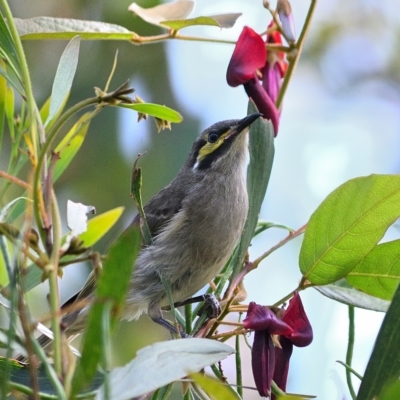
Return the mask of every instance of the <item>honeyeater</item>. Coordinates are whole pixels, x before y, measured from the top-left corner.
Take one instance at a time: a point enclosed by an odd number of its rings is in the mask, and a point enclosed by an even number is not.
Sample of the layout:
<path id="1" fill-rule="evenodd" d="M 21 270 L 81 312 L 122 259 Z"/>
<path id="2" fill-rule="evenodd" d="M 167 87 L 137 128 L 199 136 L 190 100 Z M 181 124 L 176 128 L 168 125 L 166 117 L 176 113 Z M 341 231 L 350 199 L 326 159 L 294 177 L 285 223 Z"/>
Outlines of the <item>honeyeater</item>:
<path id="1" fill-rule="evenodd" d="M 248 212 L 248 196 L 246 182 L 246 171 L 248 147 L 248 127 L 262 114 L 254 113 L 240 120 L 228 120 L 216 123 L 198 135 L 184 164 L 173 181 L 156 194 L 143 208 L 152 237 L 152 245 L 143 246 L 136 261 L 134 271 L 131 277 L 122 316 L 123 319 L 136 319 L 145 312 L 155 321 L 168 326 L 162 315 L 161 308 L 169 304 L 160 276 L 169 282 L 174 303 L 187 300 L 214 278 L 220 271 L 231 255 L 240 238 Z M 63 322 L 67 336 L 80 333 L 84 328 L 89 306 L 63 316 Z M 76 299 L 91 298 L 95 284 L 92 276 Z M 139 215 L 132 223 L 139 224 Z"/>

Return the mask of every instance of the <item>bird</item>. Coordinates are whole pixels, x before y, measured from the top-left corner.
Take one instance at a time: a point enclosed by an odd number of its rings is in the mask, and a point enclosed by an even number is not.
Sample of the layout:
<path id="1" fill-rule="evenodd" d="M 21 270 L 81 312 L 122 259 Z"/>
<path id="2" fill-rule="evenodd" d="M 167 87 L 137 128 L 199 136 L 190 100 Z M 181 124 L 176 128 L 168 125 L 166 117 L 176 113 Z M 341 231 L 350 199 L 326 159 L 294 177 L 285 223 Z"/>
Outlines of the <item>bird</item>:
<path id="1" fill-rule="evenodd" d="M 141 314 L 146 314 L 154 321 L 171 330 L 176 329 L 162 317 L 162 308 L 169 304 L 160 276 L 169 282 L 174 303 L 184 302 L 189 299 L 216 276 L 227 262 L 239 240 L 246 221 L 248 210 L 248 197 L 246 181 L 248 150 L 248 133 L 250 125 L 263 114 L 253 113 L 240 120 L 227 120 L 215 123 L 200 133 L 194 142 L 185 162 L 174 179 L 154 196 L 143 208 L 152 238 L 152 244 L 143 246 L 135 262 L 135 267 L 129 283 L 125 305 L 122 311 L 122 319 L 130 320 L 139 318 Z M 76 335 L 84 330 L 87 318 L 89 306 L 66 314 L 61 321 L 67 336 Z M 71 300 L 75 301 L 93 296 L 95 283 L 93 277 L 87 283 L 81 292 Z M 131 224 L 137 225 L 140 221 L 139 214 Z"/>

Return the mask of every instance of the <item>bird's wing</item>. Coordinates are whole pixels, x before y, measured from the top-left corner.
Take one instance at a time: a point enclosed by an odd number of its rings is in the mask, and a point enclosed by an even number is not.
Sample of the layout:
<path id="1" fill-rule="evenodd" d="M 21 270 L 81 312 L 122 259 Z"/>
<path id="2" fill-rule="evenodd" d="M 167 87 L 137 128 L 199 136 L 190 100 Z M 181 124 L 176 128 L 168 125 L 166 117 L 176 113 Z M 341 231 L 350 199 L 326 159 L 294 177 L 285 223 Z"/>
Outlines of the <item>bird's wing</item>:
<path id="1" fill-rule="evenodd" d="M 183 201 L 185 197 L 185 193 L 183 190 L 179 190 L 175 185 L 171 184 L 163 189 L 157 194 L 144 206 L 144 210 L 151 235 L 153 237 L 157 235 L 162 227 L 171 220 L 173 216 L 181 210 Z M 139 224 L 140 215 L 137 215 L 132 223 L 135 224 Z"/>

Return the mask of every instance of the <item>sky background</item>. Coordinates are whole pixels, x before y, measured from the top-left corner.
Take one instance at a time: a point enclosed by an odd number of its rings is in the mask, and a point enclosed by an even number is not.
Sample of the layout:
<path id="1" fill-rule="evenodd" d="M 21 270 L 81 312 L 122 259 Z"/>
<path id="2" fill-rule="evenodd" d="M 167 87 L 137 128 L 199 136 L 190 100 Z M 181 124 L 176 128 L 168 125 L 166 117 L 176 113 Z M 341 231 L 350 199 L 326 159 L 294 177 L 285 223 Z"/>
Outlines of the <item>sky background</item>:
<path id="1" fill-rule="evenodd" d="M 282 223 L 295 229 L 305 224 L 312 213 L 330 192 L 349 179 L 362 175 L 398 173 L 400 140 L 399 40 L 400 18 L 395 0 L 377 2 L 369 0 L 331 0 L 318 3 L 304 51 L 284 101 L 272 175 L 260 219 Z M 138 95 L 146 100 L 167 105 L 180 111 L 185 120 L 171 131 L 157 134 L 153 121 L 136 123 L 137 115 L 126 110 L 106 110 L 91 126 L 87 140 L 73 167 L 60 181 L 61 206 L 71 199 L 96 206 L 99 213 L 121 205 L 126 205 L 124 220 L 100 246 L 106 247 L 136 212 L 128 196 L 130 170 L 138 152 L 148 151 L 143 160 L 144 196 L 148 199 L 170 181 L 184 161 L 192 142 L 199 131 L 219 120 L 245 117 L 248 100 L 242 87 L 232 88 L 226 84 L 225 73 L 234 46 L 229 45 L 176 41 L 141 47 L 118 42 L 106 43 L 83 42 L 80 62 L 70 101 L 76 101 L 92 95 L 93 87 L 104 85 L 115 51 L 119 48 L 119 63 L 114 86 L 129 78 Z M 313 395 L 325 400 L 349 399 L 343 368 L 335 360 L 345 360 L 347 336 L 347 307 L 329 300 L 313 289 L 309 289 L 300 294 L 314 331 L 314 341 L 308 348 L 294 348 L 287 391 Z M 15 16 L 24 18 L 42 15 L 107 21 L 121 24 L 143 35 L 155 33 L 154 29 L 126 11 L 130 1 L 34 1 L 17 0 L 12 4 Z M 271 305 L 296 287 L 301 277 L 298 266 L 298 256 L 301 242 L 300 237 L 274 253 L 245 279 L 248 300 Z M 259 0 L 199 0 L 192 16 L 234 12 L 243 12 L 234 28 L 227 30 L 197 27 L 184 30 L 185 34 L 236 40 L 245 24 L 262 33 L 270 21 L 270 17 Z M 43 100 L 49 95 L 56 66 L 65 42 L 28 42 L 26 46 L 37 96 Z M 136 349 L 167 336 L 144 318 L 140 323 L 121 324 L 117 334 L 115 348 L 117 364 L 127 362 L 135 353 Z M 383 314 L 356 309 L 356 341 L 354 355 L 354 370 L 363 373 L 382 319 Z M 249 254 L 252 260 L 283 238 L 285 232 L 269 230 L 254 241 Z M 87 272 L 81 265 L 67 270 L 62 282 L 64 298 L 79 289 Z M 292 5 L 298 33 L 301 29 L 309 4 L 306 0 L 293 0 Z M 42 292 L 36 289 L 31 296 L 38 305 L 38 316 L 45 306 Z M 253 386 L 250 363 L 247 359 L 244 370 L 246 385 Z M 229 377 L 233 375 L 232 364 L 227 361 L 222 364 Z M 245 391 L 245 399 L 259 399 L 257 392 Z M 398 230 L 394 227 L 385 240 L 398 236 Z M 130 351 L 126 351 L 126 340 L 134 342 Z M 151 6 L 154 2 L 140 1 L 141 7 Z"/>

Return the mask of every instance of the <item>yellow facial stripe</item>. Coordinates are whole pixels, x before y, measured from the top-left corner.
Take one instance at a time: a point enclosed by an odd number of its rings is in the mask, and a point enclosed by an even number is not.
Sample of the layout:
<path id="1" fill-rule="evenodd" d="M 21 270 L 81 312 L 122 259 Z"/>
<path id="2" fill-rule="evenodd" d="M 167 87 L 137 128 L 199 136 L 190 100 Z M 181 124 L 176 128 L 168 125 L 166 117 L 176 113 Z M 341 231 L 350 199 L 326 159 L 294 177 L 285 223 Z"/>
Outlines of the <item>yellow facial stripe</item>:
<path id="1" fill-rule="evenodd" d="M 230 130 L 221 135 L 218 140 L 214 143 L 212 143 L 208 142 L 208 136 L 207 134 L 204 138 L 207 142 L 200 150 L 198 155 L 197 157 L 197 161 L 199 161 L 203 160 L 206 156 L 212 153 L 220 147 L 223 143 L 225 139 L 229 134 Z"/>

